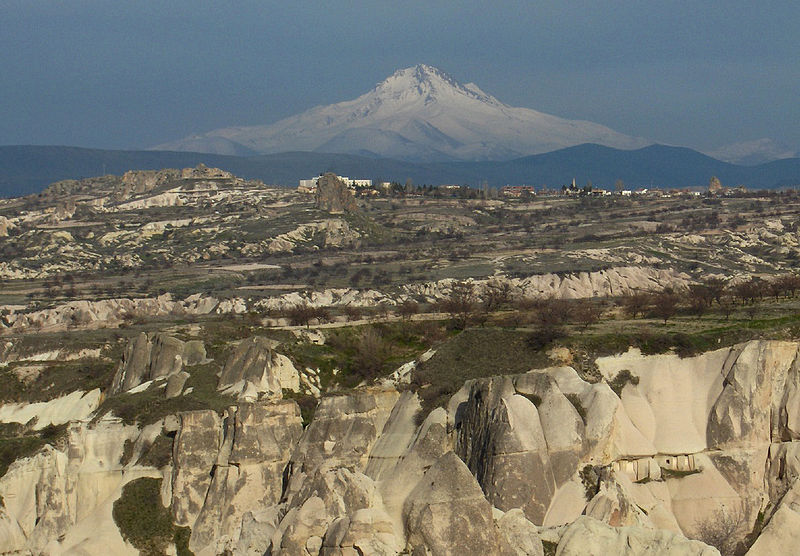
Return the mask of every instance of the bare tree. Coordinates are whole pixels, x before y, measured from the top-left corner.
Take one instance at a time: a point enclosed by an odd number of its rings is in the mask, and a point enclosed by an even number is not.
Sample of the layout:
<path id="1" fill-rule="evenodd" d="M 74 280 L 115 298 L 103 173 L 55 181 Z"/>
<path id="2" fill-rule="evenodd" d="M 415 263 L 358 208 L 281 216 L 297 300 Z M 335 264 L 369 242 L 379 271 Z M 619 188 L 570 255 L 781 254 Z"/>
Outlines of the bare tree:
<path id="1" fill-rule="evenodd" d="M 577 306 L 573 308 L 573 319 L 585 329 L 599 321 L 602 315 L 603 310 L 602 306 L 589 300 L 584 300 L 577 304 Z"/>
<path id="2" fill-rule="evenodd" d="M 407 320 L 411 318 L 415 314 L 419 313 L 419 304 L 411 299 L 407 299 L 397 307 L 397 311 L 403 320 Z"/>
<path id="3" fill-rule="evenodd" d="M 695 537 L 699 540 L 718 549 L 722 556 L 733 556 L 740 553 L 740 549 L 744 538 L 744 532 L 747 528 L 747 522 L 745 514 L 740 505 L 733 509 L 728 509 L 723 505 L 711 517 L 695 524 Z"/>
<path id="4" fill-rule="evenodd" d="M 454 328 L 462 330 L 467 327 L 477 310 L 477 299 L 474 286 L 471 282 L 460 281 L 451 284 L 448 297 L 440 302 L 440 307 L 442 311 L 446 312 L 450 315 Z"/>
<path id="5" fill-rule="evenodd" d="M 349 321 L 359 320 L 362 317 L 363 313 L 362 309 L 359 307 L 351 305 L 347 305 L 342 309 L 345 315 Z"/>
<path id="6" fill-rule="evenodd" d="M 573 316 L 573 308 L 567 300 L 554 297 L 549 297 L 540 300 L 534 311 L 535 315 L 535 320 L 540 326 L 547 327 L 553 327 L 560 326 L 568 322 Z"/>
<path id="7" fill-rule="evenodd" d="M 623 298 L 623 307 L 626 313 L 631 317 L 635 319 L 639 315 L 643 315 L 648 305 L 650 296 L 642 292 L 635 292 L 627 295 Z"/>
<path id="8" fill-rule="evenodd" d="M 735 307 L 735 303 L 730 295 L 724 295 L 719 301 L 719 305 L 720 311 L 725 317 L 725 321 L 729 320 L 730 315 L 733 313 Z"/>
<path id="9" fill-rule="evenodd" d="M 513 295 L 512 285 L 507 281 L 494 279 L 487 282 L 482 293 L 483 308 L 485 312 L 490 313 L 495 311 L 507 305 L 512 301 Z"/>
<path id="10" fill-rule="evenodd" d="M 664 324 L 677 313 L 679 302 L 679 296 L 670 288 L 666 288 L 660 293 L 655 295 L 653 302 L 653 311 L 656 316 L 664 320 Z"/>
<path id="11" fill-rule="evenodd" d="M 389 356 L 389 350 L 386 343 L 377 331 L 371 326 L 364 329 L 359 336 L 355 345 L 355 352 L 353 358 L 353 370 L 364 378 L 373 378 L 379 375 Z"/>
<path id="12" fill-rule="evenodd" d="M 304 326 L 309 327 L 310 321 L 314 318 L 315 314 L 314 308 L 310 307 L 307 303 L 301 303 L 288 308 L 284 311 L 284 315 L 289 319 L 291 325 L 296 326 Z"/>

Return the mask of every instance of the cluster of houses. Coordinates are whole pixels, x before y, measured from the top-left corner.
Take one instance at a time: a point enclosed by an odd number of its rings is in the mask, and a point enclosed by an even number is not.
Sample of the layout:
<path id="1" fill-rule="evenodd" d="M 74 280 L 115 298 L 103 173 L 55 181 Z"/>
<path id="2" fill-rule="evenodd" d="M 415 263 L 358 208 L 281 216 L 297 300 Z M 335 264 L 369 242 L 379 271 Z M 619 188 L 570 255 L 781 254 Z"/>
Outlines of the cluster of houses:
<path id="1" fill-rule="evenodd" d="M 600 197 L 616 195 L 625 197 L 636 196 L 658 197 L 701 196 L 704 192 L 696 188 L 673 189 L 647 188 L 625 189 L 620 182 L 615 185 L 614 191 L 589 185 L 581 187 L 573 179 L 571 184 L 564 185 L 557 189 L 540 188 L 530 185 L 506 185 L 499 189 L 499 196 L 505 198 L 528 198 L 536 196 L 585 196 Z M 336 176 L 341 180 L 357 195 L 366 196 L 397 194 L 432 193 L 454 196 L 463 193 L 464 189 L 471 189 L 464 186 L 451 184 L 413 188 L 408 185 L 404 186 L 394 182 L 378 182 L 374 184 L 372 179 L 356 179 L 345 176 Z M 316 192 L 319 176 L 311 178 L 299 180 L 298 192 L 312 194 Z M 708 193 L 712 195 L 728 195 L 740 193 L 744 186 L 734 189 L 709 187 Z M 498 190 L 487 191 L 484 186 L 484 196 L 494 198 L 498 197 Z"/>
<path id="2" fill-rule="evenodd" d="M 353 179 L 346 176 L 337 176 L 337 178 L 345 183 L 350 189 L 365 188 L 371 188 L 373 185 L 373 181 L 369 179 Z M 315 193 L 320 175 L 309 179 L 299 180 L 298 192 L 306 193 Z M 384 182 L 388 185 L 388 182 Z"/>

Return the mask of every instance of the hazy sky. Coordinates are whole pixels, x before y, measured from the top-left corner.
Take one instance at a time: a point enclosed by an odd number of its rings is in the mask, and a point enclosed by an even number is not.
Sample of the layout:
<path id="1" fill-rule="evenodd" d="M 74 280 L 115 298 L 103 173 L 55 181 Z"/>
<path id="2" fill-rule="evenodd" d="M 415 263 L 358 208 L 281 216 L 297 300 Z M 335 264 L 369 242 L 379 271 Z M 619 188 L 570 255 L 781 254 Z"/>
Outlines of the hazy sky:
<path id="1" fill-rule="evenodd" d="M 267 124 L 317 105 L 352 99 L 400 68 L 424 62 L 441 68 L 460 81 L 475 83 L 504 102 L 574 119 L 586 119 L 659 142 L 705 149 L 766 136 L 800 149 L 800 11 L 796 1 L 658 1 L 484 2 L 405 1 L 295 2 L 239 1 L 220 3 L 199 1 L 0 0 L 0 144 L 58 144 L 105 148 L 140 148 L 225 126 Z"/>

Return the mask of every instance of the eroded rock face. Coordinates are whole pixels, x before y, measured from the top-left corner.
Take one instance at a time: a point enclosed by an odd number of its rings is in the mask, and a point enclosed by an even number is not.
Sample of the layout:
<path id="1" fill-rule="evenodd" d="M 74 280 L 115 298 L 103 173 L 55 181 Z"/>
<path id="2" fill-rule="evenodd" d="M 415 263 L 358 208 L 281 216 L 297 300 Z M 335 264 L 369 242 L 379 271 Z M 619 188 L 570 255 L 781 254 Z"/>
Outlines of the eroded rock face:
<path id="1" fill-rule="evenodd" d="M 34 456 L 15 462 L 0 480 L 0 495 L 3 501 L 3 508 L 0 512 L 0 551 L 15 553 L 96 553 L 106 551 L 121 554 L 136 554 L 135 550 L 122 539 L 111 515 L 113 502 L 120 496 L 122 487 L 128 481 L 142 476 L 161 477 L 160 471 L 152 468 L 135 467 L 125 470 L 120 462 L 125 441 L 132 441 L 140 435 L 136 427 L 123 425 L 120 421 L 106 418 L 97 423 L 73 422 L 68 428 L 64 451 L 48 445 Z"/>
<path id="2" fill-rule="evenodd" d="M 513 509 L 506 513 L 496 522 L 502 536 L 516 556 L 543 556 L 544 552 L 542 542 L 538 534 L 538 528 L 524 517 L 524 513 L 519 509 Z"/>
<path id="3" fill-rule="evenodd" d="M 222 440 L 222 421 L 215 411 L 208 410 L 179 413 L 179 426 L 173 445 L 172 499 L 171 507 L 175 523 L 181 526 L 192 526 L 200 513 L 211 482 L 210 472 L 216 460 Z"/>
<path id="4" fill-rule="evenodd" d="M 376 389 L 345 395 L 325 397 L 320 402 L 312 422 L 307 428 L 291 457 L 293 478 L 296 473 L 310 474 L 326 461 L 336 461 L 339 466 L 361 471 L 365 470 L 370 450 L 380 435 L 399 396 L 395 390 L 380 390 Z"/>
<path id="5" fill-rule="evenodd" d="M 298 371 L 287 357 L 273 351 L 274 342 L 264 337 L 252 337 L 242 341 L 228 359 L 221 373 L 217 389 L 237 396 L 239 400 L 252 402 L 261 399 L 281 399 L 283 389 L 300 392 L 300 379 Z"/>
<path id="6" fill-rule="evenodd" d="M 589 517 L 583 516 L 567 527 L 558 545 L 558 554 L 566 556 L 605 556 L 610 554 L 631 556 L 657 554 L 709 556 L 719 556 L 719 551 L 699 541 L 691 540 L 672 532 L 661 530 L 653 530 L 636 527 L 623 527 L 615 528 Z"/>
<path id="7" fill-rule="evenodd" d="M 180 421 L 173 448 L 172 511 L 177 524 L 191 527 L 190 548 L 195 551 L 209 550 L 214 553 L 224 550 L 238 541 L 242 531 L 243 516 L 250 511 L 251 523 L 256 515 L 277 504 L 282 496 L 286 470 L 291 452 L 302 432 L 300 412 L 295 401 L 282 401 L 231 406 L 222 417 L 211 411 L 193 411 L 179 414 Z M 253 538 L 253 530 L 245 533 Z"/>
<path id="8" fill-rule="evenodd" d="M 7 327 L 17 333 L 32 327 L 49 331 L 62 331 L 68 328 L 85 328 L 117 326 L 128 316 L 158 316 L 180 314 L 207 314 L 214 310 L 219 303 L 217 299 L 194 294 L 181 301 L 174 301 L 169 293 L 157 297 L 128 299 L 123 298 L 94 301 L 83 300 L 73 301 L 50 308 L 23 313 L 20 312 L 7 316 L 5 321 L 0 321 L 0 326 Z"/>
<path id="9" fill-rule="evenodd" d="M 244 512 L 264 509 L 278 503 L 282 495 L 285 469 L 288 463 L 291 448 L 298 440 L 302 431 L 299 409 L 294 401 L 283 401 L 270 404 L 243 404 L 229 409 L 223 428 L 222 444 L 211 472 L 212 477 L 201 511 L 193 525 L 190 546 L 198 549 L 212 545 L 219 540 L 238 539 Z"/>
<path id="10" fill-rule="evenodd" d="M 522 508 L 528 518 L 541 524 L 555 489 L 555 477 L 549 456 L 545 437 L 536 406 L 524 396 L 516 395 L 511 378 L 498 378 L 487 381 L 478 381 L 474 383 L 464 410 L 456 443 L 457 454 L 462 457 L 476 477 L 491 503 L 502 510 Z"/>
<path id="11" fill-rule="evenodd" d="M 192 365 L 202 362 L 205 358 L 205 349 L 202 342 L 196 341 L 185 342 L 164 334 L 155 334 L 151 339 L 143 332 L 129 342 L 113 380 L 110 393 L 114 394 L 128 391 L 145 382 L 180 374 L 185 362 Z M 183 384 L 179 384 L 178 394 L 182 388 Z"/>
<path id="12" fill-rule="evenodd" d="M 411 551 L 426 550 L 433 554 L 511 554 L 511 549 L 501 537 L 494 525 L 491 506 L 464 462 L 454 452 L 448 452 L 439 458 L 435 464 L 428 470 L 406 500 L 403 511 L 408 545 Z"/>
<path id="13" fill-rule="evenodd" d="M 184 412 L 175 421 L 136 430 L 106 423 L 103 429 L 79 424 L 70 427 L 66 452 L 50 448 L 12 467 L 0 483 L 5 505 L 0 514 L 1 549 L 8 550 L 66 548 L 89 542 L 85 524 L 116 498 L 123 482 L 141 472 L 161 476 L 159 470 L 140 468 L 136 462 L 158 435 L 174 435 L 171 478 L 164 491 L 177 524 L 192 527 L 190 547 L 196 554 L 396 554 L 402 551 L 435 554 L 541 554 L 541 539 L 559 543 L 558 554 L 640 554 L 663 551 L 679 554 L 715 554 L 714 550 L 681 536 L 703 537 L 704 527 L 722 515 L 738 518 L 728 537 L 739 543 L 762 511 L 765 528 L 751 553 L 775 552 L 793 544 L 800 511 L 800 441 L 795 439 L 798 344 L 790 342 L 752 342 L 690 358 L 667 355 L 645 357 L 633 352 L 597 362 L 606 380 L 586 382 L 569 366 L 469 381 L 445 408 L 434 409 L 420 424 L 420 403 L 415 393 L 373 388 L 322 398 L 311 423 L 303 431 L 298 407 L 293 401 L 265 400 L 231 406 L 221 416 L 213 411 Z M 247 368 L 265 369 L 272 350 L 255 340 L 244 346 L 227 371 L 238 382 L 245 379 Z M 120 461 L 124 439 L 132 440 L 133 456 L 123 469 Z M 125 552 L 125 545 L 114 531 L 99 535 Z M 170 357 L 170 342 L 161 342 L 165 362 Z M 131 343 L 129 361 L 137 360 L 137 343 Z M 626 382 L 616 375 L 626 369 Z"/>

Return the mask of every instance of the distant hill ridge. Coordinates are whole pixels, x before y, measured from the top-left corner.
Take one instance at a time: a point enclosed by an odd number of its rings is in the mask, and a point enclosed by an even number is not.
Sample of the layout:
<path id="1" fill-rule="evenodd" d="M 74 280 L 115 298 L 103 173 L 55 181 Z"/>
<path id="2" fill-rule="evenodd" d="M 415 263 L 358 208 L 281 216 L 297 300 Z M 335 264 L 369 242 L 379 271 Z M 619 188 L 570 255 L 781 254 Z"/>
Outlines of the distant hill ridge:
<path id="1" fill-rule="evenodd" d="M 392 159 L 343 154 L 294 152 L 242 157 L 188 152 L 103 150 L 58 146 L 0 146 L 0 196 L 8 197 L 40 192 L 49 184 L 63 179 L 77 179 L 108 174 L 120 175 L 129 170 L 193 167 L 200 163 L 224 169 L 245 178 L 262 180 L 266 183 L 296 187 L 298 180 L 330 171 L 347 176 L 405 182 L 408 178 L 417 184 L 435 184 L 455 183 L 476 186 L 485 181 L 491 186 L 522 184 L 556 187 L 574 180 L 582 185 L 589 181 L 598 186 L 610 187 L 619 178 L 631 187 L 642 186 L 675 187 L 705 186 L 711 176 L 716 176 L 727 186 L 742 184 L 752 188 L 770 188 L 800 185 L 800 158 L 783 159 L 755 166 L 740 166 L 720 161 L 687 148 L 653 145 L 635 150 L 621 150 L 594 144 L 584 144 L 547 153 L 500 162 L 441 162 L 415 163 Z"/>

